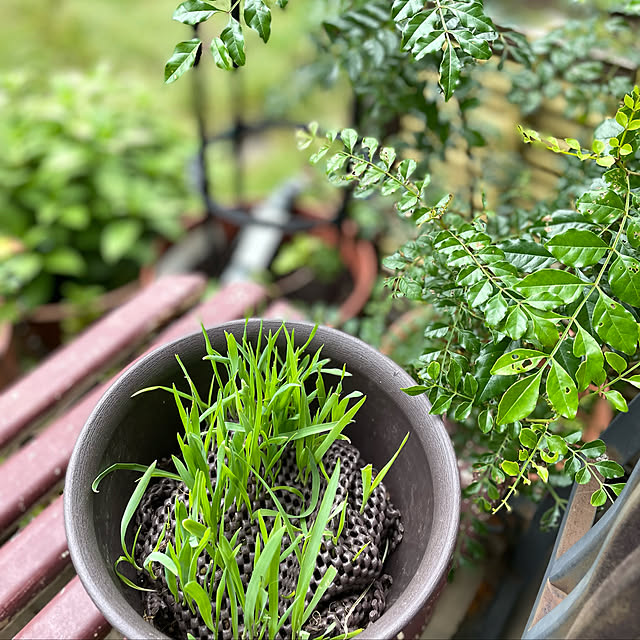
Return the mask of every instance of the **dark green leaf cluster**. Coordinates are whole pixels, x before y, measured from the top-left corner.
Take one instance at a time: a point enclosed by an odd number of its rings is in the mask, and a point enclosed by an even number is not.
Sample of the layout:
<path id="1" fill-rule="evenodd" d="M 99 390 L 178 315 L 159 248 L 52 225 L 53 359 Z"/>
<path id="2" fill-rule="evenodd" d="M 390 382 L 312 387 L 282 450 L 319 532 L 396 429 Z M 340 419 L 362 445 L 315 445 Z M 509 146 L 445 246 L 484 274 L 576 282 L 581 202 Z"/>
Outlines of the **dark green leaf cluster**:
<path id="1" fill-rule="evenodd" d="M 636 34 L 631 24 L 620 17 L 612 17 L 610 13 L 591 7 L 592 16 L 569 21 L 532 43 L 535 57 L 527 66 L 514 74 L 510 99 L 519 105 L 524 115 L 534 112 L 547 100 L 561 97 L 565 98 L 565 112 L 569 117 L 584 120 L 590 114 L 605 115 L 620 94 L 632 88 L 635 70 L 640 62 L 635 44 Z M 603 56 L 603 51 L 611 52 L 608 57 Z"/>
<path id="2" fill-rule="evenodd" d="M 419 0 L 395 0 L 392 6 L 392 15 L 402 33 L 402 46 L 405 51 L 410 51 L 417 60 L 434 53 L 441 55 L 439 66 L 439 81 L 446 101 L 452 96 L 464 65 L 477 60 L 487 60 L 493 55 L 489 43 L 498 37 L 495 27 L 491 19 L 484 12 L 482 0 L 435 0 L 426 4 Z"/>
<path id="3" fill-rule="evenodd" d="M 153 242 L 159 236 L 174 238 L 181 232 L 180 218 L 190 201 L 183 174 L 189 151 L 175 127 L 148 109 L 149 96 L 112 79 L 108 68 L 99 68 L 89 74 L 58 73 L 43 81 L 27 74 L 6 74 L 0 77 L 0 102 L 3 108 L 0 123 L 0 147 L 4 150 L 0 159 L 0 319 L 19 319 L 38 305 L 63 300 L 87 305 L 95 296 L 138 278 L 140 266 L 154 259 Z"/>
<path id="4" fill-rule="evenodd" d="M 202 0 L 187 0 L 179 5 L 173 15 L 173 19 L 183 24 L 196 27 L 217 14 L 228 14 L 229 21 L 220 34 L 212 39 L 210 49 L 216 65 L 221 69 L 228 70 L 245 65 L 246 58 L 243 26 L 256 32 L 265 43 L 269 40 L 271 33 L 271 10 L 265 0 L 244 0 L 242 13 L 238 20 L 232 11 L 240 2 L 223 1 L 209 2 Z M 202 53 L 203 43 L 199 37 L 195 37 L 177 44 L 172 55 L 165 65 L 165 83 L 172 83 L 198 63 Z M 288 0 L 276 0 L 276 4 L 283 9 L 288 4 Z"/>
<path id="5" fill-rule="evenodd" d="M 416 164 L 410 159 L 397 160 L 394 149 L 379 149 L 376 139 L 358 137 L 352 129 L 329 133 L 311 161 L 325 160 L 328 179 L 336 185 L 354 184 L 356 193 L 367 196 L 374 190 L 394 198 L 398 212 L 415 220 L 421 234 L 383 262 L 395 275 L 388 281 L 395 294 L 432 304 L 437 313 L 425 333 L 424 352 L 414 367 L 421 383 L 406 392 L 428 394 L 434 413 L 479 426 L 488 453 L 476 457 L 477 480 L 467 492 L 477 494 L 478 503 L 489 509 L 504 506 L 519 486 L 529 484 L 534 476 L 548 484 L 559 462 L 564 462 L 564 473 L 586 483 L 596 469 L 600 488 L 591 498 L 598 505 L 620 489 L 600 480 L 622 475 L 620 465 L 599 459 L 605 450 L 592 442 L 579 446 L 579 432 L 566 434 L 577 414 L 580 402 L 597 395 L 606 398 L 616 410 L 626 410 L 624 384 L 637 385 L 640 298 L 640 177 L 638 157 L 640 142 L 640 90 L 637 86 L 622 102 L 614 118 L 599 127 L 590 151 L 573 139 L 543 138 L 534 131 L 523 131 L 525 142 L 544 143 L 550 150 L 600 166 L 600 176 L 580 195 L 574 210 L 557 210 L 513 236 L 495 237 L 488 233 L 485 214 L 469 221 L 451 211 L 450 197 L 429 206 L 424 190 L 429 178 L 411 179 Z M 303 146 L 313 143 L 314 128 L 300 139 Z"/>

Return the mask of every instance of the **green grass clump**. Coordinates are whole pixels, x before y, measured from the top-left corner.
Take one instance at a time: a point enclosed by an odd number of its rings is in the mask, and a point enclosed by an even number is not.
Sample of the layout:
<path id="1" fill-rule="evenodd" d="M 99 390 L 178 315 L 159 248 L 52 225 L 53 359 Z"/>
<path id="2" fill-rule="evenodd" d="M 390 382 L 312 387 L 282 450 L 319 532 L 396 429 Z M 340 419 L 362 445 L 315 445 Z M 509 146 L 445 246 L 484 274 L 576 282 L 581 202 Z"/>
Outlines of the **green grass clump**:
<path id="1" fill-rule="evenodd" d="M 173 597 L 198 611 L 208 628 L 217 635 L 224 593 L 231 603 L 231 627 L 235 638 L 241 633 L 238 607 L 243 611 L 243 638 L 274 638 L 287 622 L 291 625 L 293 639 L 309 637 L 303 628 L 338 571 L 330 565 L 307 604 L 307 596 L 324 536 L 337 539 L 343 531 L 347 499 L 333 507 L 340 478 L 340 460 L 329 478 L 322 460 L 334 441 L 347 439 L 343 433 L 367 398 L 358 391 L 343 395 L 343 380 L 350 375 L 345 369 L 329 368 L 329 360 L 321 358 L 321 348 L 312 354 L 306 352 L 316 329 L 302 347 L 294 347 L 294 334 L 283 325 L 274 333 L 263 334 L 261 328 L 254 347 L 245 336 L 239 343 L 231 333 L 226 333 L 226 354 L 214 350 L 205 331 L 206 359 L 211 363 L 212 375 L 206 398 L 199 393 L 178 356 L 191 392 L 160 386 L 150 387 L 141 391 L 163 390 L 173 395 L 185 431 L 177 437 L 182 457 L 172 456 L 175 472 L 163 471 L 152 465 L 116 464 L 103 471 L 94 482 L 94 491 L 103 477 L 118 468 L 144 472 L 128 504 L 121 522 L 122 555 L 116 562 L 116 572 L 130 586 L 139 588 L 117 570 L 123 562 L 155 579 L 154 568 L 161 567 Z M 141 568 L 133 556 L 138 532 L 129 550 L 125 536 L 152 477 L 165 477 L 183 482 L 189 496 L 175 495 L 175 530 L 168 536 L 166 527 Z M 245 590 L 236 560 L 243 544 L 237 530 L 229 540 L 224 536 L 224 519 L 229 509 L 245 507 L 252 522 L 258 522 L 260 534 L 255 543 L 253 572 Z M 303 501 L 303 495 L 294 487 L 276 486 L 285 451 L 293 447 L 300 481 L 311 486 L 311 498 L 299 513 L 287 513 L 275 492 L 292 491 Z M 301 571 L 284 613 L 279 613 L 279 565 L 294 553 Z M 392 460 L 372 482 L 371 464 L 363 469 L 364 493 L 362 507 L 391 464 Z M 255 497 L 246 490 L 252 483 L 269 495 L 276 509 L 254 509 Z M 198 558 L 204 554 L 208 556 L 206 577 L 198 574 Z M 215 478 L 210 477 L 209 455 L 216 455 Z M 337 517 L 337 534 L 328 530 L 328 524 Z M 275 347 L 279 334 L 285 336 L 285 348 Z M 358 633 L 345 630 L 334 637 L 347 638 Z M 330 627 L 324 632 L 323 639 L 338 631 Z M 322 475 L 327 483 L 321 498 Z M 332 387 L 326 382 L 329 378 L 336 380 Z"/>

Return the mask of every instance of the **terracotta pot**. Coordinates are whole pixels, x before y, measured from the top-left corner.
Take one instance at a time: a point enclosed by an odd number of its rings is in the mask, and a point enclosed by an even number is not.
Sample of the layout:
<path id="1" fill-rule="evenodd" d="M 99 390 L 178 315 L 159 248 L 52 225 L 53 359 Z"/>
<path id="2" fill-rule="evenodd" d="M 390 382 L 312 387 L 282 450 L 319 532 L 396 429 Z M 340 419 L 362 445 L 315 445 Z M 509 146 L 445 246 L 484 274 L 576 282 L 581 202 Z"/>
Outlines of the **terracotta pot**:
<path id="1" fill-rule="evenodd" d="M 346 379 L 345 392 L 358 389 L 369 396 L 347 433 L 364 458 L 380 469 L 393 454 L 408 430 L 411 438 L 385 480 L 395 506 L 401 511 L 405 532 L 403 540 L 384 568 L 393 578 L 386 612 L 363 632 L 360 638 L 393 638 L 402 631 L 408 638 L 423 626 L 425 614 L 437 597 L 445 581 L 458 530 L 460 499 L 458 471 L 452 445 L 440 419 L 429 415 L 429 404 L 424 396 L 410 397 L 400 389 L 415 383 L 398 365 L 356 338 L 327 327 L 319 327 L 309 349 L 314 350 L 324 344 L 322 354 L 338 366 L 345 364 L 353 376 Z M 209 362 L 201 360 L 204 348 L 202 335 L 197 333 L 160 348 L 139 361 L 118 379 L 95 408 L 78 440 L 68 468 L 65 490 L 65 523 L 71 557 L 85 589 L 109 622 L 127 638 L 167 638 L 143 619 L 140 594 L 124 585 L 114 574 L 113 563 L 120 554 L 120 519 L 132 490 L 133 475 L 124 471 L 107 476 L 98 495 L 91 491 L 91 484 L 99 472 L 115 462 L 149 463 L 176 451 L 176 433 L 179 426 L 169 394 L 152 393 L 130 398 L 133 393 L 146 386 L 185 382 L 174 355 L 178 353 L 198 387 L 207 387 L 211 372 Z M 207 330 L 214 349 L 225 351 L 224 329 L 241 339 L 245 321 L 236 321 Z M 290 322 L 287 327 L 295 330 L 295 343 L 304 344 L 312 329 L 312 324 Z M 250 339 L 255 340 L 260 321 L 250 320 L 247 329 Z M 278 328 L 281 322 L 264 321 L 264 330 Z"/>

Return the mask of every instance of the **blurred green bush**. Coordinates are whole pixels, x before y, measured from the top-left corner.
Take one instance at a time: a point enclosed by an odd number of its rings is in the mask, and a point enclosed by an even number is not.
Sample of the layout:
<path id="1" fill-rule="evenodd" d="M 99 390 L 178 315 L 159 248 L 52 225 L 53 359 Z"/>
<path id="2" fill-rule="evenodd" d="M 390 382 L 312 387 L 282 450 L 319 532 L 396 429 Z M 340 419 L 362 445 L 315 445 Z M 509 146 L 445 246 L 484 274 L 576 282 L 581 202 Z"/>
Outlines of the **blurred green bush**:
<path id="1" fill-rule="evenodd" d="M 145 93 L 116 79 L 105 66 L 88 73 L 69 72 L 52 74 L 46 81 L 18 72 L 0 76 L 0 293 L 0 320 L 17 320 L 40 304 L 67 300 L 86 303 L 87 299 L 136 279 L 141 266 L 153 260 L 157 238 L 176 238 L 181 231 L 180 218 L 191 202 L 186 178 L 186 166 L 190 150 L 188 144 Z"/>

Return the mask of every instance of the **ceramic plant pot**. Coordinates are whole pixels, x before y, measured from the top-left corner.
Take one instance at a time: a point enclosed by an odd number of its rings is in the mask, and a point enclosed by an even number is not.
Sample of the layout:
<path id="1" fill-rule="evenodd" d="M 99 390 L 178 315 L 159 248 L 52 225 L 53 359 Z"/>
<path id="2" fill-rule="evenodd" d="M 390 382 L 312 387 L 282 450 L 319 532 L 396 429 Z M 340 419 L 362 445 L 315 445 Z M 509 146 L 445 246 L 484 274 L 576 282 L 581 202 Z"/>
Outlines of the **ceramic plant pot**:
<path id="1" fill-rule="evenodd" d="M 400 390 L 415 383 L 400 367 L 360 340 L 336 330 L 320 326 L 309 348 L 313 352 L 323 344 L 322 355 L 341 367 L 345 363 L 352 376 L 345 379 L 345 393 L 357 388 L 369 397 L 346 432 L 364 459 L 380 469 L 396 450 L 408 430 L 412 435 L 384 481 L 394 504 L 401 512 L 405 532 L 402 542 L 386 563 L 385 569 L 393 578 L 385 613 L 358 637 L 364 638 L 393 638 L 402 631 L 407 638 L 417 633 L 445 581 L 458 532 L 460 491 L 457 464 L 451 443 L 440 419 L 429 415 L 426 397 L 410 397 Z M 130 397 L 142 387 L 185 382 L 174 355 L 178 353 L 196 384 L 205 387 L 210 379 L 210 364 L 201 358 L 205 350 L 202 334 L 196 333 L 155 350 L 132 367 L 113 384 L 95 408 L 79 438 L 68 468 L 65 490 L 65 521 L 71 558 L 85 588 L 108 621 L 127 638 L 163 638 L 167 637 L 143 619 L 139 593 L 121 583 L 113 571 L 113 562 L 120 554 L 120 520 L 132 490 L 132 473 L 116 472 L 105 478 L 97 495 L 90 488 L 97 474 L 115 462 L 149 463 L 176 450 L 176 431 L 182 428 L 175 414 L 175 404 L 170 394 L 159 392 Z M 246 325 L 243 320 L 211 328 L 207 331 L 214 349 L 225 350 L 225 329 L 240 340 Z M 287 328 L 295 330 L 295 343 L 304 344 L 313 328 L 312 324 L 290 322 Z M 247 327 L 248 337 L 256 338 L 260 321 L 249 320 Z M 281 322 L 264 321 L 262 330 L 277 329 Z"/>

